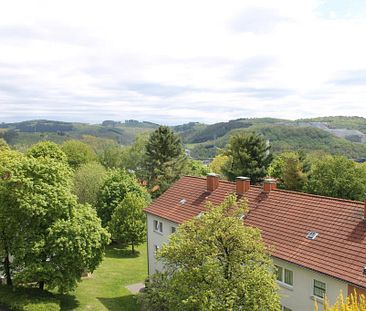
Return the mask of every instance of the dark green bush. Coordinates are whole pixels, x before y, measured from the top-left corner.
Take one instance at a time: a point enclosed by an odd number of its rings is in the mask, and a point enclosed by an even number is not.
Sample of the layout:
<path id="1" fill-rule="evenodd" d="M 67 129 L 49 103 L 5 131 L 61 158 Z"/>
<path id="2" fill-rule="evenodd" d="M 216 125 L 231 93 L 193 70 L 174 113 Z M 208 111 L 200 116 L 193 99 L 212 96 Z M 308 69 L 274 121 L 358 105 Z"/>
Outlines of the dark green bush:
<path id="1" fill-rule="evenodd" d="M 12 310 L 17 311 L 60 311 L 60 302 L 54 295 L 50 293 L 45 291 L 41 291 L 37 289 L 23 288 L 13 288 L 2 285 L 0 287 L 0 304 Z"/>

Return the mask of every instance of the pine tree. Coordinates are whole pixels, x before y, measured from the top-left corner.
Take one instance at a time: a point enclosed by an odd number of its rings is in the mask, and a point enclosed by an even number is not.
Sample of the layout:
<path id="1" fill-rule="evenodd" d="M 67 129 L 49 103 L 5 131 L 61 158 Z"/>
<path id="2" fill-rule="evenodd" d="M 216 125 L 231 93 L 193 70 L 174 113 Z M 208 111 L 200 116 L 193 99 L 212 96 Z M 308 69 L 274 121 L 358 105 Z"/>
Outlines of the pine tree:
<path id="1" fill-rule="evenodd" d="M 230 138 L 229 143 L 226 148 L 225 153 L 229 158 L 226 164 L 222 169 L 223 172 L 229 180 L 234 180 L 238 176 L 250 177 L 252 183 L 255 184 L 262 178 L 266 176 L 267 168 L 271 162 L 272 156 L 269 152 L 270 148 L 264 138 L 253 133 L 254 134 L 240 134 L 234 135 Z"/>
<path id="2" fill-rule="evenodd" d="M 150 187 L 159 186 L 160 190 L 155 195 L 159 194 L 166 190 L 170 185 L 182 175 L 186 165 L 186 158 L 180 138 L 174 134 L 170 128 L 166 126 L 161 126 L 150 135 L 146 148 L 146 152 L 145 173 Z"/>

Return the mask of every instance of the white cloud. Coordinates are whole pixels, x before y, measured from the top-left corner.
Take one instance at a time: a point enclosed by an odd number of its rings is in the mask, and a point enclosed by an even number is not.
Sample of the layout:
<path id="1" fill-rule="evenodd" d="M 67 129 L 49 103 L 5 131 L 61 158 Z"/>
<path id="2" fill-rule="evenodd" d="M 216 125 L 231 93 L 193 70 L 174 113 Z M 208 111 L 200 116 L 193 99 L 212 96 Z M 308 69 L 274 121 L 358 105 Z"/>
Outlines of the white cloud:
<path id="1" fill-rule="evenodd" d="M 366 115 L 366 92 L 364 74 L 366 70 L 366 45 L 363 39 L 366 26 L 366 16 L 361 14 L 360 4 L 357 0 L 357 16 L 351 0 L 349 6 L 341 6 L 314 0 L 198 1 L 154 0 L 120 1 L 116 0 L 100 1 L 56 1 L 14 0 L 2 4 L 0 15 L 0 122 L 34 118 L 46 118 L 96 122 L 106 119 L 143 119 L 172 124 L 193 120 L 212 122 L 242 117 L 267 116 L 286 118 L 297 118 L 318 115 Z"/>

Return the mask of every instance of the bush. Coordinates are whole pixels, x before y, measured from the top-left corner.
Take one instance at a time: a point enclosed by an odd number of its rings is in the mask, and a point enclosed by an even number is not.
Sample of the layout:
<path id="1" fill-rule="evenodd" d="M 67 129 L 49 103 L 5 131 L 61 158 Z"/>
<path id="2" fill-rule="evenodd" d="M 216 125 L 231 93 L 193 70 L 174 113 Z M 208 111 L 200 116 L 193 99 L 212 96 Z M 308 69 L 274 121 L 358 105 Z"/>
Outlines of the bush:
<path id="1" fill-rule="evenodd" d="M 45 291 L 41 291 L 37 289 L 21 288 L 13 288 L 6 286 L 2 285 L 0 288 L 0 305 L 7 306 L 10 310 L 19 311 L 60 311 L 60 302 L 54 295 L 50 293 Z"/>

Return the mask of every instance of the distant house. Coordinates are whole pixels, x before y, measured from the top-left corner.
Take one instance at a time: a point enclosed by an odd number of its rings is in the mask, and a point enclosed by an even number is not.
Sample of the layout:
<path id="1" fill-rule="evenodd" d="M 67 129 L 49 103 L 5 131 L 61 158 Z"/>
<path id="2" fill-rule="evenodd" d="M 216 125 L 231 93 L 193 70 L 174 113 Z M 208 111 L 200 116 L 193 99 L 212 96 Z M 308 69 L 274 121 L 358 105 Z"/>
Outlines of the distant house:
<path id="1" fill-rule="evenodd" d="M 249 211 L 245 218 L 245 224 L 260 228 L 265 244 L 271 248 L 272 256 L 278 272 L 277 279 L 280 288 L 282 311 L 312 311 L 315 299 L 321 307 L 324 294 L 334 303 L 341 289 L 345 295 L 355 289 L 360 293 L 366 294 L 366 208 L 364 203 L 276 189 L 274 180 L 266 180 L 263 186 L 252 186 L 247 178 L 238 178 L 235 183 L 220 180 L 213 173 L 206 178 L 183 177 L 147 208 L 148 244 L 148 266 L 150 275 L 164 267 L 154 257 L 156 250 L 169 240 L 169 236 L 182 223 L 198 215 L 203 211 L 206 202 L 221 203 L 227 194 L 236 193 L 239 198 L 248 198 Z"/>

